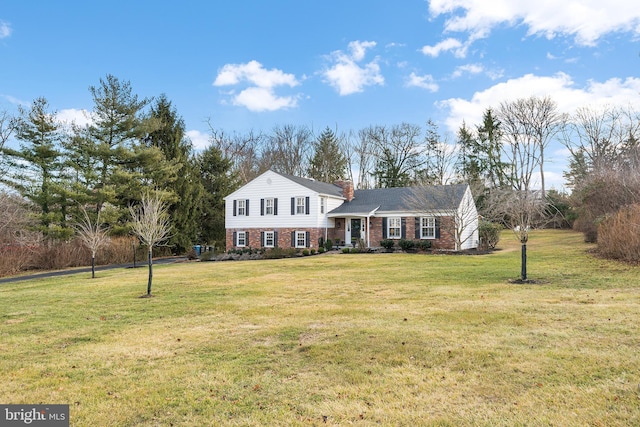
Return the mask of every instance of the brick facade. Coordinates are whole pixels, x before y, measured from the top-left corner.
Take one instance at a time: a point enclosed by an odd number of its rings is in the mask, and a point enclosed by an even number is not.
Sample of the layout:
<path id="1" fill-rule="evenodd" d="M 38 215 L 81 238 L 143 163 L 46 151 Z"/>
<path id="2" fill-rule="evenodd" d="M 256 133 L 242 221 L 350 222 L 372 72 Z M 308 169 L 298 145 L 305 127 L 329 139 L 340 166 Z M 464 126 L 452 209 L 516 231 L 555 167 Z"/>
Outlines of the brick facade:
<path id="1" fill-rule="evenodd" d="M 308 247 L 313 248 L 319 248 L 320 238 L 324 242 L 325 232 L 325 228 L 320 228 L 304 229 L 282 228 L 275 229 L 271 228 L 253 228 L 249 229 L 226 229 L 226 245 L 227 249 L 235 248 L 235 243 L 233 239 L 234 232 L 241 231 L 249 232 L 249 240 L 245 247 L 258 248 L 264 247 L 261 241 L 261 233 L 267 231 L 274 231 L 278 232 L 278 239 L 277 246 L 283 248 L 292 247 L 291 238 L 291 233 L 297 231 L 309 232 L 309 238 Z M 433 249 L 446 249 L 451 250 L 455 249 L 455 243 L 454 228 L 453 224 L 454 218 L 450 217 L 440 217 L 440 239 L 431 239 Z M 372 217 L 370 220 L 370 229 L 369 234 L 371 247 L 379 247 L 381 239 L 383 241 L 383 219 L 379 217 Z M 336 218 L 335 221 L 336 226 L 326 230 L 327 238 L 332 240 L 336 244 L 340 244 L 345 241 L 345 226 L 347 219 L 343 218 Z M 406 239 L 415 240 L 415 217 L 404 217 L 405 231 Z M 367 232 L 365 228 L 365 237 Z"/>
<path id="2" fill-rule="evenodd" d="M 324 239 L 325 233 L 324 228 L 301 229 L 287 228 L 252 228 L 250 229 L 226 229 L 226 248 L 228 249 L 237 248 L 233 239 L 235 232 L 241 231 L 249 233 L 249 239 L 247 243 L 244 247 L 257 248 L 261 248 L 264 246 L 261 240 L 262 232 L 269 232 L 274 231 L 278 233 L 278 237 L 277 246 L 282 248 L 295 247 L 295 242 L 292 246 L 291 237 L 291 232 L 309 232 L 309 242 L 307 243 L 307 247 L 312 248 L 318 248 L 319 244 L 320 238 Z"/>

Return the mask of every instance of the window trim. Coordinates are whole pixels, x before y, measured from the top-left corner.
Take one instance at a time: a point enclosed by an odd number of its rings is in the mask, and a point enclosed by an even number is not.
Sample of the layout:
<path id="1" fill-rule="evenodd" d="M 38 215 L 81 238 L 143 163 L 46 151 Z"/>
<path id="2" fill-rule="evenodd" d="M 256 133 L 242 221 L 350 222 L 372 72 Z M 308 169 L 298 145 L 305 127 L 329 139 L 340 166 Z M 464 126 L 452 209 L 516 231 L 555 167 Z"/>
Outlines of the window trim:
<path id="1" fill-rule="evenodd" d="M 295 231 L 295 247 L 298 248 L 306 248 L 307 246 L 306 235 L 307 235 L 305 231 Z M 302 236 L 302 239 L 300 239 L 299 235 L 300 236 Z M 302 240 L 302 245 L 299 244 Z"/>
<path id="2" fill-rule="evenodd" d="M 432 216 L 427 217 L 420 217 L 420 239 L 436 239 L 436 218 Z M 429 229 L 432 229 L 432 234 L 426 233 L 424 232 Z M 431 224 L 424 225 L 424 221 L 429 221 Z"/>
<path id="3" fill-rule="evenodd" d="M 296 196 L 295 201 L 296 210 L 295 211 L 295 215 L 304 215 L 306 210 L 306 200 L 304 196 Z"/>
<path id="4" fill-rule="evenodd" d="M 236 240 L 235 245 L 238 247 L 246 247 L 247 245 L 247 232 L 245 231 L 237 231 L 236 234 Z M 242 236 L 243 243 L 242 244 L 240 243 L 241 237 Z"/>
<path id="5" fill-rule="evenodd" d="M 238 199 L 237 202 L 237 216 L 247 216 L 246 213 L 246 200 L 244 199 Z"/>
<path id="6" fill-rule="evenodd" d="M 398 216 L 399 217 L 389 217 L 387 220 L 387 238 L 390 239 L 401 239 L 402 237 L 402 218 Z M 391 230 L 397 230 L 397 235 L 392 235 Z M 392 227 L 392 225 L 396 220 L 397 222 L 397 226 L 393 225 Z"/>
<path id="7" fill-rule="evenodd" d="M 274 248 L 275 246 L 275 231 L 264 231 L 264 247 L 267 248 Z M 271 244 L 267 244 L 269 240 L 271 240 Z M 269 239 L 269 235 L 271 235 L 271 239 Z"/>
<path id="8" fill-rule="evenodd" d="M 270 216 L 275 215 L 275 199 L 273 198 L 265 198 L 265 209 L 264 214 Z"/>

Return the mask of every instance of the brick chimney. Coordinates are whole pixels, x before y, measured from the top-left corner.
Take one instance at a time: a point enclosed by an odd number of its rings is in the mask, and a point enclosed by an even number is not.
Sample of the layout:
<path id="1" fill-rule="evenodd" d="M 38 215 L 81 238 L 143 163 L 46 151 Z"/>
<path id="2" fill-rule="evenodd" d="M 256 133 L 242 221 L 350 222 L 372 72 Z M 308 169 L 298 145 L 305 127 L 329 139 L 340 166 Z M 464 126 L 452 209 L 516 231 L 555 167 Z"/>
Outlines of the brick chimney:
<path id="1" fill-rule="evenodd" d="M 350 181 L 344 181 L 340 180 L 335 182 L 335 186 L 336 185 L 342 188 L 342 194 L 348 203 L 349 202 L 354 199 L 354 187 L 352 182 Z"/>

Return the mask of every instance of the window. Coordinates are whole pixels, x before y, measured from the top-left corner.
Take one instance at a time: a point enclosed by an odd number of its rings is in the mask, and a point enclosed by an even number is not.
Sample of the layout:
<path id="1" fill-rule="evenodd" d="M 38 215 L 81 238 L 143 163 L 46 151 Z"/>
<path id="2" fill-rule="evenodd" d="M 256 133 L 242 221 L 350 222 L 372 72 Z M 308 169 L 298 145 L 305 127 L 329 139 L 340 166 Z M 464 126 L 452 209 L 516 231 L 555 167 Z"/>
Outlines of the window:
<path id="1" fill-rule="evenodd" d="M 295 246 L 299 248 L 307 247 L 306 242 L 306 232 L 302 231 L 298 231 L 296 232 L 295 233 Z"/>
<path id="2" fill-rule="evenodd" d="M 320 213 L 323 214 L 325 213 L 325 206 L 326 198 L 322 197 L 320 200 Z"/>
<path id="3" fill-rule="evenodd" d="M 247 246 L 246 245 L 246 232 L 242 231 L 238 232 L 237 233 L 237 239 L 236 246 L 241 247 Z"/>
<path id="4" fill-rule="evenodd" d="M 399 217 L 392 217 L 388 219 L 388 231 L 387 235 L 389 239 L 397 239 L 401 238 L 401 218 Z"/>
<path id="5" fill-rule="evenodd" d="M 305 197 L 296 197 L 296 214 L 299 215 L 304 215 L 305 213 L 305 205 L 306 207 L 305 201 Z"/>
<path id="6" fill-rule="evenodd" d="M 246 216 L 246 200 L 242 199 L 244 200 L 238 200 L 237 203 L 237 215 L 240 216 Z"/>
<path id="7" fill-rule="evenodd" d="M 274 199 L 272 198 L 267 198 L 269 199 L 265 199 L 265 215 L 274 215 Z"/>
<path id="8" fill-rule="evenodd" d="M 434 239 L 436 236 L 436 222 L 434 217 L 422 217 L 420 220 L 420 239 Z"/>
<path id="9" fill-rule="evenodd" d="M 264 247 L 274 247 L 275 245 L 275 235 L 274 231 L 267 231 L 265 232 L 264 233 Z"/>

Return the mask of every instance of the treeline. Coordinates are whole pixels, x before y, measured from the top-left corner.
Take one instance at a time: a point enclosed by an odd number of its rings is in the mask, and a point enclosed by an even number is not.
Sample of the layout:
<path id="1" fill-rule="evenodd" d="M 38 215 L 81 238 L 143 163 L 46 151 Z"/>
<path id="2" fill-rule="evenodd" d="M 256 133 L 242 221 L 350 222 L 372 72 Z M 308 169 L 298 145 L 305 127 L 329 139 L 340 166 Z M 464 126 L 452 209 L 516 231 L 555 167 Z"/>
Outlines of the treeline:
<path id="1" fill-rule="evenodd" d="M 61 123 L 45 98 L 35 99 L 29 108 L 20 107 L 16 116 L 0 112 L 0 180 L 11 191 L 0 191 L 0 242 L 4 248 L 45 247 L 71 243 L 84 211 L 108 225 L 114 240 L 130 236 L 128 207 L 139 202 L 145 191 L 154 190 L 168 204 L 173 228 L 168 244 L 173 253 L 185 253 L 193 244 L 224 245 L 224 196 L 268 169 L 327 182 L 349 179 L 360 189 L 469 182 L 483 216 L 511 227 L 515 218 L 524 229 L 549 224 L 560 227 L 574 226 L 592 240 L 597 239 L 598 227 L 609 226 L 608 219 L 637 202 L 640 196 L 638 149 L 638 113 L 610 107 L 602 110 L 579 109 L 573 116 L 561 114 L 551 97 L 534 97 L 505 102 L 486 110 L 481 124 L 463 124 L 452 139 L 444 136 L 430 119 L 423 126 L 406 123 L 389 126 L 374 125 L 353 132 L 327 128 L 318 133 L 306 126 L 280 125 L 267 132 L 255 131 L 229 134 L 209 122 L 210 146 L 197 152 L 186 135 L 185 123 L 165 94 L 153 99 L 137 97 L 129 83 L 109 75 L 89 88 L 94 104 L 85 125 Z M 549 160 L 548 149 L 552 140 L 561 141 L 570 153 L 570 166 L 565 175 L 573 192 L 569 195 L 545 188 L 544 171 Z M 14 137 L 20 146 L 10 148 L 6 141 Z"/>

